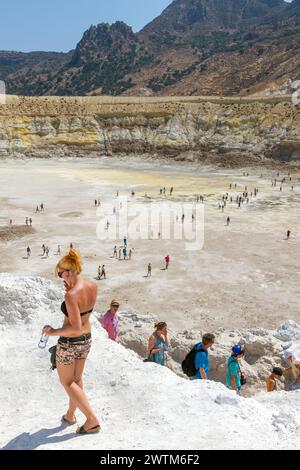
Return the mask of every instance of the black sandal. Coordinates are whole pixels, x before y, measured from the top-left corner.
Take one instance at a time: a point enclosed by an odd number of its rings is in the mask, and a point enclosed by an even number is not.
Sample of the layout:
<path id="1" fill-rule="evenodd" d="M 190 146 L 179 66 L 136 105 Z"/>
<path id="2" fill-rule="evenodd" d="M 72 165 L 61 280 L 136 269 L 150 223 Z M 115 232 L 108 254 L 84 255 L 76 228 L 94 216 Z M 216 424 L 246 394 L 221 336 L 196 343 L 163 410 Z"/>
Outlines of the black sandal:
<path id="1" fill-rule="evenodd" d="M 102 426 L 98 425 L 94 427 L 87 430 L 82 426 L 75 432 L 78 434 L 82 435 L 98 433 L 100 431 L 101 427 Z"/>

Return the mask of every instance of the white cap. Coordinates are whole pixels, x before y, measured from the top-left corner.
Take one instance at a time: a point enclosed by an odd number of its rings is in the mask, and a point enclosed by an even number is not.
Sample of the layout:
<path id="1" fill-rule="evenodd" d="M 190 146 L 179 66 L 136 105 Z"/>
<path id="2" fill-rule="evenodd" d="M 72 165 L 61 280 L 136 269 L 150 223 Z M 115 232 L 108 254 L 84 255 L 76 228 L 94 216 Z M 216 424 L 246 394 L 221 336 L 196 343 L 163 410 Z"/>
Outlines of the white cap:
<path id="1" fill-rule="evenodd" d="M 287 358 L 293 357 L 293 353 L 289 348 L 287 351 L 286 349 L 283 353 L 283 358 L 285 359 L 289 359 Z"/>

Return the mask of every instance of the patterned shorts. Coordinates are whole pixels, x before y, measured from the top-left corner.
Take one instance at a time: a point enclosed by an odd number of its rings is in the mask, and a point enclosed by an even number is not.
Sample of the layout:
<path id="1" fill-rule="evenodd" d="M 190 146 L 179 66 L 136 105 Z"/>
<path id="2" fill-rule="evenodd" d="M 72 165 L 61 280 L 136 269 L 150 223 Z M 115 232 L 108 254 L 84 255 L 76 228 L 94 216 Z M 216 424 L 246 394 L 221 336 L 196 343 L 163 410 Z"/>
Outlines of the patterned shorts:
<path id="1" fill-rule="evenodd" d="M 58 342 L 56 352 L 56 362 L 63 365 L 69 365 L 73 364 L 75 360 L 81 360 L 86 359 L 91 349 L 92 339 L 88 339 L 88 340 L 76 343 L 66 343 Z"/>

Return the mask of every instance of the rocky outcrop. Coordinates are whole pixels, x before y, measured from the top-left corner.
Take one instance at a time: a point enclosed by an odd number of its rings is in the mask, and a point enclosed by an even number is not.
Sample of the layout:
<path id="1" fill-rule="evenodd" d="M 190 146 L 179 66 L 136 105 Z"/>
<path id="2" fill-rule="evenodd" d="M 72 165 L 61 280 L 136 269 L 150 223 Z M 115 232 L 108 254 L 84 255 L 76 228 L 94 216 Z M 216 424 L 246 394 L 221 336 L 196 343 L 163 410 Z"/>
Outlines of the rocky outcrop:
<path id="1" fill-rule="evenodd" d="M 168 156 L 181 160 L 220 162 L 225 164 L 234 161 L 239 164 L 264 161 L 265 157 L 282 158 L 278 147 L 285 142 L 297 141 L 300 131 L 299 105 L 293 105 L 290 95 L 281 97 L 259 98 L 205 98 L 201 97 L 169 98 L 111 98 L 107 97 L 73 98 L 44 97 L 39 98 L 19 97 L 8 97 L 5 105 L 0 106 L 0 156 L 35 156 L 39 157 L 66 156 L 141 154 L 148 154 L 152 156 Z M 296 162 L 297 152 L 291 152 L 291 157 Z"/>

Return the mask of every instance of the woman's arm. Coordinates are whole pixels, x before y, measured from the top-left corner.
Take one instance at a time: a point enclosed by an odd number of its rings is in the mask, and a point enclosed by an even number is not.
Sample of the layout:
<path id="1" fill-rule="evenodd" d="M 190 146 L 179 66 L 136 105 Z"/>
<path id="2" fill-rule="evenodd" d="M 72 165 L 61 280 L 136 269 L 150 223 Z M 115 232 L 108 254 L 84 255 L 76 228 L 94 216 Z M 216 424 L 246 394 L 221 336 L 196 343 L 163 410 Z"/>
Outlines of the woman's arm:
<path id="1" fill-rule="evenodd" d="M 67 308 L 69 321 L 70 323 L 58 329 L 54 329 L 50 326 L 45 326 L 42 331 L 49 336 L 63 336 L 67 337 L 74 336 L 74 337 L 82 335 L 82 325 L 79 308 L 75 298 L 70 293 L 66 293 L 65 297 L 66 307 Z"/>
<path id="2" fill-rule="evenodd" d="M 156 343 L 156 339 L 155 339 L 152 334 L 148 341 L 148 355 L 158 353 L 156 352 L 161 352 L 161 350 L 160 348 L 154 349 L 155 343 Z"/>

